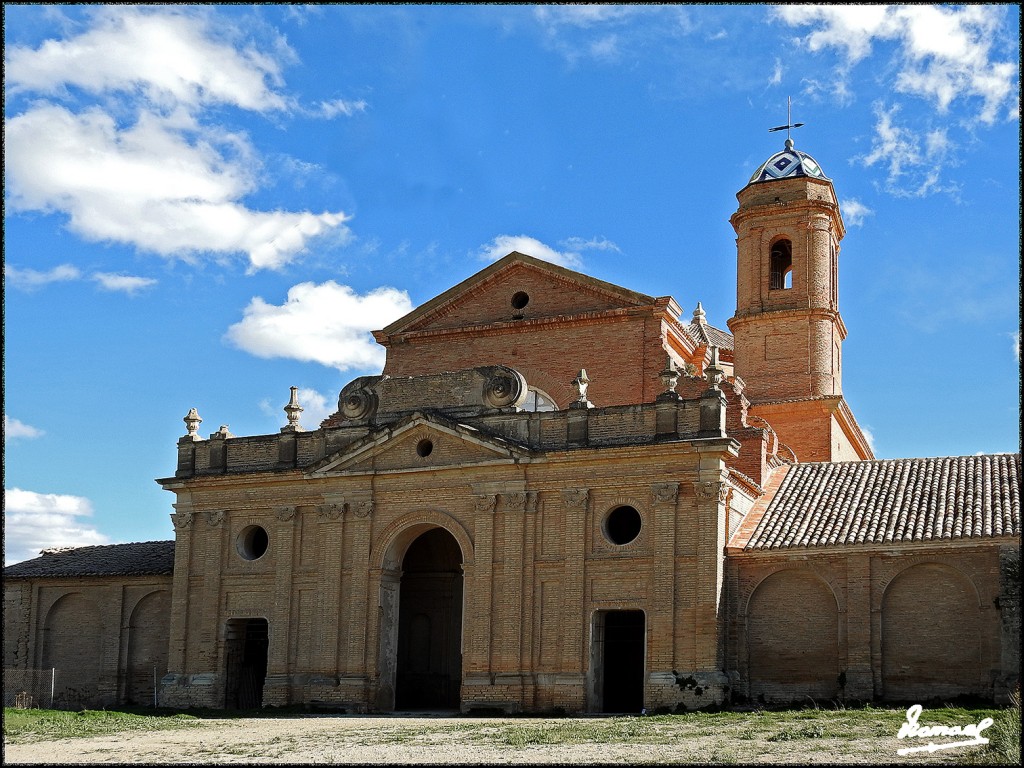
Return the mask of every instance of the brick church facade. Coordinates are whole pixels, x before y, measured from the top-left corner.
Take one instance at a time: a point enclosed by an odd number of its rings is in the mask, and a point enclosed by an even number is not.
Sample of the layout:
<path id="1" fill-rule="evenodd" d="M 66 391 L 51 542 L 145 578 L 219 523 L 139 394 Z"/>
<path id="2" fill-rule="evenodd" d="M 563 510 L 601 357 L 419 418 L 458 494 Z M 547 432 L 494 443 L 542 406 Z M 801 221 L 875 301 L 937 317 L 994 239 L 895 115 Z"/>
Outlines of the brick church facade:
<path id="1" fill-rule="evenodd" d="M 968 695 L 1003 701 L 1019 677 L 1020 455 L 876 460 L 843 394 L 838 256 L 844 225 L 832 184 L 813 159 L 787 142 L 737 195 L 737 307 L 728 332 L 709 325 L 700 304 L 687 321 L 673 298 L 648 296 L 513 252 L 374 334 L 388 354 L 382 375 L 359 377 L 341 389 L 337 411 L 315 429 L 303 429 L 294 389 L 280 433 L 236 438 L 224 428 L 201 439 L 197 411 L 188 414 L 173 475 L 157 481 L 174 495 L 174 541 L 56 550 L 4 569 L 4 667 L 33 687 L 28 670 L 59 668 L 65 705 L 161 702 L 164 706 L 240 707 L 309 704 L 364 711 L 431 709 L 593 712 L 694 709 L 740 701 L 929 700 Z"/>

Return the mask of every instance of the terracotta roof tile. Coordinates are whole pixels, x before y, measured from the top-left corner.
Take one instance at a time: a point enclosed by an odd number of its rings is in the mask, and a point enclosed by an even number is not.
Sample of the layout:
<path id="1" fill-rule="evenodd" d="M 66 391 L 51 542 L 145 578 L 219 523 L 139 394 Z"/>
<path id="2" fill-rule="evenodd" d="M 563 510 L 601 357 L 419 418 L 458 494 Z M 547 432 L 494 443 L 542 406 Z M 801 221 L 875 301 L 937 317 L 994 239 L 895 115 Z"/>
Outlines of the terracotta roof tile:
<path id="1" fill-rule="evenodd" d="M 169 575 L 173 573 L 174 556 L 174 541 L 154 541 L 136 543 L 90 546 L 49 551 L 36 558 L 4 567 L 4 579 L 103 576 Z"/>
<path id="2" fill-rule="evenodd" d="M 805 464 L 792 466 L 743 549 L 749 550 L 971 539 L 1020 535 L 1020 454 L 992 455 Z"/>
<path id="3" fill-rule="evenodd" d="M 696 342 L 700 345 L 713 345 L 723 349 L 733 350 L 734 346 L 734 340 L 732 334 L 705 323 L 692 322 L 685 326 L 687 331 Z"/>

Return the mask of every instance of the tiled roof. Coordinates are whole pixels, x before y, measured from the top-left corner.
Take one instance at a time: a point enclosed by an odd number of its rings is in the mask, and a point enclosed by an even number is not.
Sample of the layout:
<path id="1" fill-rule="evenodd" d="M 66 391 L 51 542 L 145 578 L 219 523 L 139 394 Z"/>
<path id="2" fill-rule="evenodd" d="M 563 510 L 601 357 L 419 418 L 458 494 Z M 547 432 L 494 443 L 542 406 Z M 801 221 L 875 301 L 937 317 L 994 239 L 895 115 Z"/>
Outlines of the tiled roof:
<path id="1" fill-rule="evenodd" d="M 722 349 L 734 350 L 734 340 L 731 334 L 708 324 L 706 320 L 706 314 L 699 301 L 694 312 L 692 321 L 686 326 L 686 330 L 699 345 L 716 346 Z"/>
<path id="2" fill-rule="evenodd" d="M 134 543 L 91 546 L 47 551 L 39 557 L 4 567 L 4 579 L 19 578 L 168 575 L 172 574 L 174 561 L 174 541 L 153 541 Z"/>
<path id="3" fill-rule="evenodd" d="M 732 335 L 726 332 L 705 323 L 701 324 L 691 322 L 686 327 L 688 332 L 699 344 L 706 345 L 713 345 L 720 348 L 732 350 L 734 347 L 734 340 Z"/>
<path id="4" fill-rule="evenodd" d="M 980 539 L 992 536 L 1020 536 L 1020 454 L 993 455 L 805 464 L 792 466 L 743 549 L 768 550 L 784 548 Z"/>

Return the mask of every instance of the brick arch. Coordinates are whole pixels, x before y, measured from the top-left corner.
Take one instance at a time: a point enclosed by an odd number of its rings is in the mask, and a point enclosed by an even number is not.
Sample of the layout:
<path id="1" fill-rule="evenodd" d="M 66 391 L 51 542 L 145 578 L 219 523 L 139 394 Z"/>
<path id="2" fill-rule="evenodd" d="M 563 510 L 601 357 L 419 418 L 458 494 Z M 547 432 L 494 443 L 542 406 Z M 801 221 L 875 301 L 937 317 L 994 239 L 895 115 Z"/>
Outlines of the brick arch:
<path id="1" fill-rule="evenodd" d="M 798 566 L 787 561 L 769 566 L 762 570 L 763 575 L 759 580 L 740 589 L 739 599 L 744 615 L 748 615 L 750 599 L 756 591 L 769 577 L 780 572 L 793 570 L 810 573 L 822 581 L 830 590 L 836 602 L 840 613 L 844 612 L 844 601 L 841 597 L 843 593 L 840 583 L 832 569 L 827 569 L 816 563 L 806 563 Z"/>
<path id="2" fill-rule="evenodd" d="M 44 622 L 42 666 L 47 669 L 54 668 L 54 705 L 63 708 L 75 708 L 92 704 L 98 700 L 102 667 L 103 621 L 96 603 L 80 592 L 71 592 L 63 595 L 50 606 Z"/>
<path id="3" fill-rule="evenodd" d="M 960 570 L 942 562 L 924 560 L 898 571 L 885 587 L 881 602 L 882 689 L 884 698 L 892 700 L 920 702 L 964 694 L 987 695 L 989 686 L 985 673 L 989 661 L 983 647 L 981 629 L 982 614 L 977 590 L 972 580 Z"/>
<path id="4" fill-rule="evenodd" d="M 462 524 L 448 513 L 437 510 L 423 510 L 406 514 L 389 524 L 375 539 L 370 556 L 371 565 L 386 570 L 399 570 L 406 551 L 413 541 L 428 530 L 439 527 L 444 529 L 454 537 L 460 548 L 463 566 L 474 563 L 474 551 L 472 539 Z"/>
<path id="5" fill-rule="evenodd" d="M 978 607 L 982 606 L 981 596 L 976 584 L 974 577 L 957 563 L 952 563 L 932 555 L 918 555 L 910 557 L 903 557 L 891 560 L 885 565 L 877 581 L 877 585 L 881 595 L 880 600 L 884 599 L 884 595 L 890 584 L 911 568 L 918 565 L 936 565 L 944 567 L 956 572 L 972 586 Z"/>
<path id="6" fill-rule="evenodd" d="M 128 630 L 127 647 L 127 660 L 125 684 L 125 698 L 127 702 L 142 705 L 153 705 L 154 683 L 154 667 L 156 686 L 167 671 L 168 645 L 171 605 L 171 593 L 167 590 L 154 590 L 138 600 L 131 613 Z"/>
<path id="7" fill-rule="evenodd" d="M 532 386 L 541 390 L 555 401 L 559 409 L 565 410 L 576 398 L 576 393 L 571 384 L 571 380 L 562 382 L 545 372 L 528 366 L 513 365 L 513 367 L 523 375 L 527 382 L 528 386 Z"/>
<path id="8" fill-rule="evenodd" d="M 748 600 L 745 613 L 747 660 L 750 698 L 757 701 L 782 702 L 835 698 L 839 688 L 839 605 L 831 586 L 810 568 L 781 568 L 768 575 L 758 583 Z"/>

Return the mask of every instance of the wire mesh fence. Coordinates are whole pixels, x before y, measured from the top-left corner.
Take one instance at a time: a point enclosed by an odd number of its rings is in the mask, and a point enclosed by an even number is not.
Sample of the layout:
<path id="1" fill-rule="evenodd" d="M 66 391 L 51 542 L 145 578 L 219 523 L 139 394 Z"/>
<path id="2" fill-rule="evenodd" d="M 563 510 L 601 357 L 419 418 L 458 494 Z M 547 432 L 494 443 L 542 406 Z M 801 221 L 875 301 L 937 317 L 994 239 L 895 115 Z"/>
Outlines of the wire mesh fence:
<path id="1" fill-rule="evenodd" d="M 159 668 L 154 664 L 151 668 L 141 667 L 130 670 L 131 674 L 110 678 L 98 677 L 93 669 L 79 668 L 3 668 L 3 706 L 16 708 L 77 709 L 92 709 L 120 704 L 138 707 L 159 707 Z"/>
<path id="2" fill-rule="evenodd" d="M 55 703 L 57 670 L 53 668 L 43 669 L 3 668 L 3 707 L 28 708 L 53 708 Z"/>

